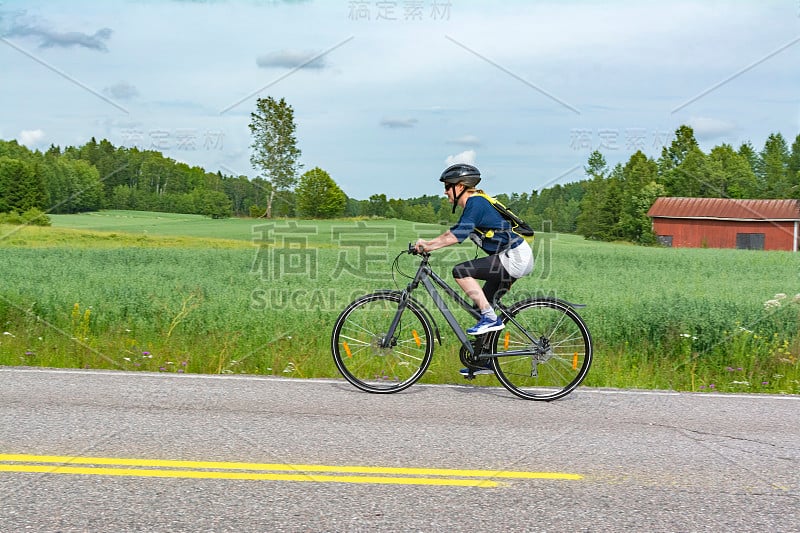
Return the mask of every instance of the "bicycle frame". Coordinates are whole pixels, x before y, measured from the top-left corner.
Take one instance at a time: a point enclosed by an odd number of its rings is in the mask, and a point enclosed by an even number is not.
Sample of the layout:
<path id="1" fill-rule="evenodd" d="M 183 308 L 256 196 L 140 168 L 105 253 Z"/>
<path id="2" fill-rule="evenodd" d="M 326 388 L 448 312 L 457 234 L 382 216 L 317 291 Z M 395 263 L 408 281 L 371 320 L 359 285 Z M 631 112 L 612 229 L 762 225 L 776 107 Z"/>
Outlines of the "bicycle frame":
<path id="1" fill-rule="evenodd" d="M 381 343 L 382 348 L 390 347 L 395 331 L 412 292 L 421 284 L 432 298 L 437 308 L 460 342 L 462 346 L 471 356 L 475 356 L 474 346 L 442 297 L 436 289 L 437 285 L 453 300 L 473 317 L 478 320 L 481 314 L 474 306 L 429 267 L 430 253 L 420 253 L 422 260 L 413 279 L 403 291 L 400 305 Z M 540 341 L 532 337 L 507 311 L 506 307 L 497 302 L 497 307 L 505 317 L 525 334 L 538 351 L 541 347 Z M 524 355 L 535 355 L 535 352 L 528 350 L 511 350 L 503 353 L 503 356 Z"/>

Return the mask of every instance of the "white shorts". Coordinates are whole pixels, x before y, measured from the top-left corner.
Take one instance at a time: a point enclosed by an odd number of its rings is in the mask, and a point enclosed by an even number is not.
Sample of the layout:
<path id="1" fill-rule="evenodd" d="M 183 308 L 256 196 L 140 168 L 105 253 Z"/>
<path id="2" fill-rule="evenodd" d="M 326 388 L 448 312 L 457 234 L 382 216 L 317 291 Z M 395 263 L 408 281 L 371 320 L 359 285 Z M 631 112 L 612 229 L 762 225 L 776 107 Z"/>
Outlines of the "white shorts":
<path id="1" fill-rule="evenodd" d="M 534 266 L 534 259 L 532 250 L 527 241 L 523 240 L 523 242 L 514 248 L 503 252 L 500 255 L 501 262 L 508 273 L 515 278 L 520 278 L 531 273 Z"/>

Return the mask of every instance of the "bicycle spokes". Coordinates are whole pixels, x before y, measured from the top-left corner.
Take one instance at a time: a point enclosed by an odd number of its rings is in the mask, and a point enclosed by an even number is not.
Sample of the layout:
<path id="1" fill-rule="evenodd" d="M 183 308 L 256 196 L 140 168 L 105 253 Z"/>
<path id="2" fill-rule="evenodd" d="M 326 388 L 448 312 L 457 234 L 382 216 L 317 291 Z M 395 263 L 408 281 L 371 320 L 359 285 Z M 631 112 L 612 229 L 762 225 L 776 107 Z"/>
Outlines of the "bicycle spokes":
<path id="1" fill-rule="evenodd" d="M 431 328 L 423 314 L 415 305 L 408 303 L 398 312 L 401 299 L 399 293 L 377 293 L 356 300 L 341 314 L 335 325 L 332 340 L 332 348 L 336 364 L 343 376 L 354 385 L 369 392 L 395 392 L 411 385 L 420 377 L 429 364 L 433 349 Z M 389 337 L 386 332 L 400 311 L 400 316 L 393 335 Z"/>
<path id="2" fill-rule="evenodd" d="M 592 355 L 589 333 L 579 316 L 567 305 L 556 300 L 531 300 L 516 305 L 509 313 L 513 319 L 507 320 L 505 329 L 495 336 L 493 350 L 497 357 L 495 363 L 497 378 L 513 393 L 525 398 L 551 400 L 567 394 L 581 382 L 588 371 Z"/>

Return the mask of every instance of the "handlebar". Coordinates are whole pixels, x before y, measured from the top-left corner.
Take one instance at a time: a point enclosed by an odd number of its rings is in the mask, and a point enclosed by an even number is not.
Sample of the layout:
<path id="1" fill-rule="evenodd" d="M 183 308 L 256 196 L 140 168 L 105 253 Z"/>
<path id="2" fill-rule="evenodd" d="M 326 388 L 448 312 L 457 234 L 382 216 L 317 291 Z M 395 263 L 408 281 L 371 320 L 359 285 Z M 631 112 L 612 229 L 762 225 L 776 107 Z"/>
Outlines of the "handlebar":
<path id="1" fill-rule="evenodd" d="M 408 249 L 406 253 L 407 253 L 411 255 L 420 255 L 424 257 L 428 257 L 430 256 L 430 252 L 420 252 L 416 250 L 414 243 L 409 243 L 408 245 Z"/>

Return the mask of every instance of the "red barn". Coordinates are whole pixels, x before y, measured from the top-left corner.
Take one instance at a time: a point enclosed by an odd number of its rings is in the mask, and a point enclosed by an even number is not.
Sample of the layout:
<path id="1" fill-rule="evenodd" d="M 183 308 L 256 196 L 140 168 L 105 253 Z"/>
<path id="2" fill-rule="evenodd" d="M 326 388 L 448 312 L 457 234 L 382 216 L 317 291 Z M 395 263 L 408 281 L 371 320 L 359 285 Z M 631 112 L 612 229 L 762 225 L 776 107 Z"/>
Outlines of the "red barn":
<path id="1" fill-rule="evenodd" d="M 653 230 L 659 241 L 666 246 L 752 249 L 797 251 L 800 246 L 800 200 L 762 200 L 711 198 L 659 197 L 647 213 L 652 220 Z"/>

